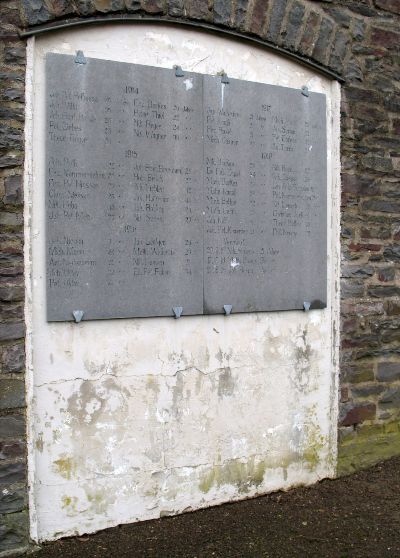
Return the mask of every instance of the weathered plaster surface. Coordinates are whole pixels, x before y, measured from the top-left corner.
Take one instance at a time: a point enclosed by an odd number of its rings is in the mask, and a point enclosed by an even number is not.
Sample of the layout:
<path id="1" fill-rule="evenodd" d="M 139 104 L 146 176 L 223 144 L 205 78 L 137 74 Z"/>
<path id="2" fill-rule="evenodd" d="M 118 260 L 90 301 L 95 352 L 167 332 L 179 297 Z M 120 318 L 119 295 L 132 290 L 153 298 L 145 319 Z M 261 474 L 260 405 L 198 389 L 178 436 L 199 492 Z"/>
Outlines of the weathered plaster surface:
<path id="1" fill-rule="evenodd" d="M 30 483 L 32 537 L 40 540 L 93 531 L 116 524 L 158 517 L 315 481 L 334 474 L 336 461 L 337 385 L 337 354 L 338 200 L 339 180 L 338 131 L 339 86 L 267 51 L 206 34 L 160 26 L 108 26 L 48 35 L 31 41 L 28 74 L 28 115 L 28 160 L 25 191 L 26 200 L 28 368 Z M 326 93 L 328 116 L 328 279 L 328 309 L 321 311 L 247 314 L 223 316 L 117 320 L 79 323 L 45 323 L 44 156 L 44 54 L 49 51 L 71 54 L 80 49 L 88 56 L 172 68 L 175 63 L 188 70 L 213 74 L 223 69 L 232 77 L 299 88 L 306 83 L 311 90 Z"/>

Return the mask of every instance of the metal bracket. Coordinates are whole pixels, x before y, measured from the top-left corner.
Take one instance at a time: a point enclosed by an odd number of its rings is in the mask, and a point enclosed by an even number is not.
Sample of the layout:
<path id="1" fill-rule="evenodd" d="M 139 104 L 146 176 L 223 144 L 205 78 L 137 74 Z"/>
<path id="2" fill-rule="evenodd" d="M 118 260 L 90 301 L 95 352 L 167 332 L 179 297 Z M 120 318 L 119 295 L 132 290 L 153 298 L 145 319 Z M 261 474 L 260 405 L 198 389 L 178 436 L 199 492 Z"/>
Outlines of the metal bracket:
<path id="1" fill-rule="evenodd" d="M 173 311 L 175 319 L 177 319 L 181 317 L 183 311 L 183 307 L 173 307 Z"/>
<path id="2" fill-rule="evenodd" d="M 84 55 L 83 51 L 79 50 L 76 54 L 75 60 L 74 60 L 76 64 L 80 64 L 81 65 L 86 64 L 87 61 Z"/>
<path id="3" fill-rule="evenodd" d="M 225 315 L 230 315 L 232 311 L 232 305 L 225 305 L 223 306 L 225 313 Z"/>
<path id="4" fill-rule="evenodd" d="M 184 77 L 184 73 L 180 65 L 174 65 L 175 73 L 175 77 Z"/>
<path id="5" fill-rule="evenodd" d="M 221 83 L 225 84 L 229 84 L 230 83 L 229 79 L 227 75 L 223 70 L 220 75 L 221 75 Z"/>
<path id="6" fill-rule="evenodd" d="M 75 322 L 77 323 L 81 322 L 82 319 L 84 315 L 84 311 L 80 310 L 75 310 L 72 312 Z"/>
<path id="7" fill-rule="evenodd" d="M 302 95 L 307 96 L 305 97 L 309 97 L 309 91 L 308 87 L 304 85 L 303 87 L 302 85 L 301 91 Z"/>
<path id="8" fill-rule="evenodd" d="M 311 304 L 311 303 L 306 301 L 304 302 L 303 303 L 303 308 L 305 312 L 308 312 L 310 310 Z"/>

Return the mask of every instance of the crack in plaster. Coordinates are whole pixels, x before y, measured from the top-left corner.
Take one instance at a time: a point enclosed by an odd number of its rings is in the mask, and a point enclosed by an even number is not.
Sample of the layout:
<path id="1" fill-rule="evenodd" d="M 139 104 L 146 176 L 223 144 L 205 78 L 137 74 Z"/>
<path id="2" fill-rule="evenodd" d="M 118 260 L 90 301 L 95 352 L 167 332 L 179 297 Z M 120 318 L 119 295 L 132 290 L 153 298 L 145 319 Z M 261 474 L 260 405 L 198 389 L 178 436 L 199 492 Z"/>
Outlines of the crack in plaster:
<path id="1" fill-rule="evenodd" d="M 106 377 L 113 377 L 118 379 L 141 378 L 151 377 L 158 378 L 171 378 L 176 377 L 179 373 L 183 373 L 191 370 L 196 371 L 205 376 L 209 376 L 223 371 L 227 367 L 219 367 L 206 372 L 194 366 L 189 366 L 185 368 L 176 370 L 174 373 L 168 374 L 163 373 L 157 374 L 152 373 L 119 375 L 114 373 L 105 372 L 99 376 L 92 378 L 88 378 L 78 377 L 67 379 L 54 380 L 35 385 L 36 389 L 52 385 L 58 385 L 65 384 L 77 381 L 86 382 L 97 382 Z M 231 371 L 238 370 L 245 368 L 254 368 L 255 364 L 244 364 L 239 366 L 229 366 Z"/>

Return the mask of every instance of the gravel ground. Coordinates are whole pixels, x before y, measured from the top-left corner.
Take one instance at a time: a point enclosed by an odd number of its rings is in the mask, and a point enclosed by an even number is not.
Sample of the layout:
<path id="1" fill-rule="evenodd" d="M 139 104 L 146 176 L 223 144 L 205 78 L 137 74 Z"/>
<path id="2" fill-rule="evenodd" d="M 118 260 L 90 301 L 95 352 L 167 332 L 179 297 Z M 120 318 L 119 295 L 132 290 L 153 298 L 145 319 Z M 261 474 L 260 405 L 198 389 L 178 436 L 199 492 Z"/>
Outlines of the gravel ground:
<path id="1" fill-rule="evenodd" d="M 94 535 L 70 538 L 46 544 L 34 556 L 38 558 L 113 558 L 156 558 L 255 557 L 284 558 L 400 558 L 400 457 L 379 464 L 372 468 L 338 480 L 325 480 L 311 487 L 276 493 L 237 503 L 228 504 L 182 515 L 107 529 Z"/>

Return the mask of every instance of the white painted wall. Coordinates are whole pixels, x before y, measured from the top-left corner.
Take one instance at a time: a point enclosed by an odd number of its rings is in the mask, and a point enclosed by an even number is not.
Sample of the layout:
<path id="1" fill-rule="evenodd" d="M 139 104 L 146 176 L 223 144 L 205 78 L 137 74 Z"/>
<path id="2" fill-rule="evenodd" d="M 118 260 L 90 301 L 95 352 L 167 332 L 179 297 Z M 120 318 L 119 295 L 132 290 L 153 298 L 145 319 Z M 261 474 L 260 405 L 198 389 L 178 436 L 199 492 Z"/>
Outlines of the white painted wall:
<path id="1" fill-rule="evenodd" d="M 135 25 L 112 25 L 50 34 L 29 41 L 27 85 L 27 151 L 25 184 L 26 288 L 30 500 L 32 537 L 37 541 L 90 532 L 116 524 L 159 517 L 303 484 L 334 475 L 336 459 L 338 282 L 339 218 L 339 85 L 268 51 L 204 33 L 171 27 Z M 240 314 L 225 318 L 221 316 L 115 320 L 74 323 L 47 323 L 45 316 L 45 243 L 44 216 L 45 168 L 44 135 L 45 131 L 44 58 L 46 51 L 73 54 L 79 49 L 87 56 L 170 68 L 177 63 L 187 70 L 212 74 L 224 69 L 228 75 L 237 78 L 299 88 L 303 85 L 327 95 L 328 185 L 328 305 L 324 311 Z"/>

